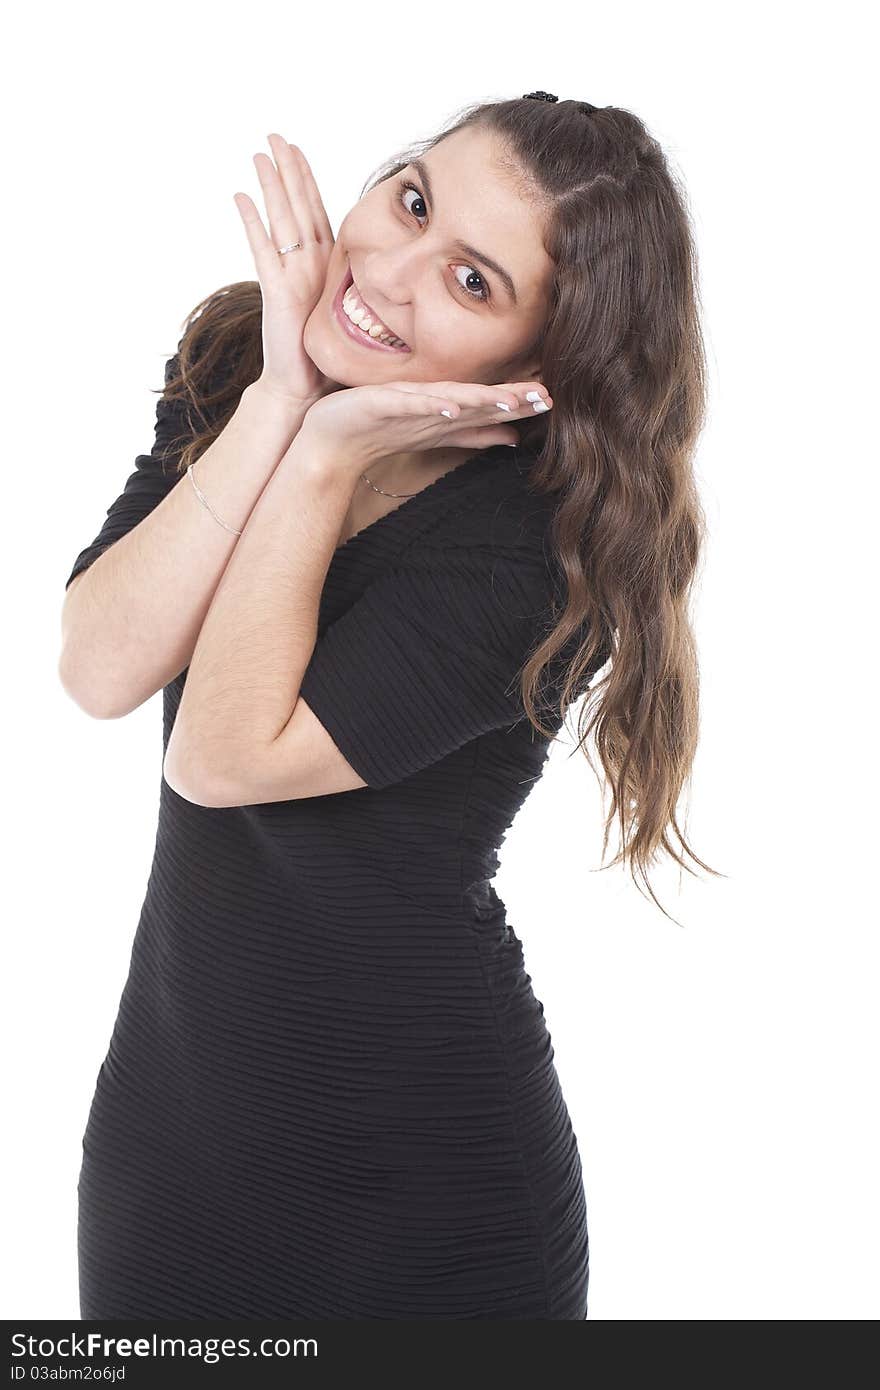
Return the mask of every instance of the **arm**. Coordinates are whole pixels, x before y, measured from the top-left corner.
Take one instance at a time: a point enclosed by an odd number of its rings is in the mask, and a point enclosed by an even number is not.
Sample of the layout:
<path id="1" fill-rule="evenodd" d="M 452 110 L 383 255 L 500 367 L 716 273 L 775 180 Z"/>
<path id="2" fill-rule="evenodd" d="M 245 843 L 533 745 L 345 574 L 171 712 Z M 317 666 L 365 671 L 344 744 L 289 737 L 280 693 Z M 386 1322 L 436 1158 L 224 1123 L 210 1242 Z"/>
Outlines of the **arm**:
<path id="1" fill-rule="evenodd" d="M 164 775 L 175 791 L 200 805 L 219 806 L 237 804 L 244 777 L 252 790 L 261 786 L 261 768 L 271 769 L 274 748 L 295 717 L 304 741 L 297 741 L 302 767 L 302 790 L 289 789 L 288 795 L 315 795 L 362 785 L 307 707 L 298 704 L 299 687 L 316 643 L 320 595 L 360 470 L 335 457 L 332 466 L 303 430 L 291 444 L 258 500 L 222 576 L 200 630 L 165 757 Z"/>
<path id="2" fill-rule="evenodd" d="M 498 386 L 438 382 L 420 391 L 393 384 L 349 388 L 315 404 L 255 506 L 211 603 L 196 645 L 165 756 L 164 775 L 171 788 L 198 805 L 221 807 L 321 795 L 360 786 L 383 787 L 451 753 L 480 734 L 521 717 L 507 693 L 545 608 L 548 571 L 542 544 L 520 564 L 487 538 L 496 527 L 500 498 L 488 493 L 487 511 L 477 514 L 478 540 L 450 558 L 440 551 L 420 573 L 410 564 L 396 567 L 385 586 L 379 579 L 318 642 L 320 598 L 338 537 L 361 470 L 397 447 L 434 448 L 450 427 L 436 423 L 442 416 L 460 421 L 455 439 L 464 447 L 494 442 L 500 430 L 484 419 L 497 411 Z M 378 754 L 373 726 L 391 706 L 396 717 L 382 726 Z M 355 693 L 347 708 L 335 698 L 341 682 Z M 428 710 L 427 727 L 419 728 L 417 702 Z M 438 695 L 438 684 L 448 689 L 450 709 Z M 514 516 L 513 550 L 521 549 Z"/>
<path id="3" fill-rule="evenodd" d="M 68 585 L 62 612 L 62 648 L 58 670 L 64 689 L 83 709 L 97 717 L 116 718 L 133 710 L 188 666 L 208 607 L 239 538 L 219 525 L 198 499 L 185 473 L 147 516 L 112 545 Z M 246 389 L 229 423 L 196 463 L 195 478 L 216 512 L 229 525 L 241 530 L 278 463 L 302 424 L 303 415 L 255 382 Z"/>
<path id="4" fill-rule="evenodd" d="M 188 478 L 156 471 L 149 458 L 137 459 L 137 470 L 111 509 L 101 535 L 78 559 L 74 568 L 90 565 L 96 572 L 74 586 L 70 578 L 62 616 L 62 649 L 58 673 L 69 694 L 91 713 L 111 718 L 128 712 L 188 667 L 207 608 L 257 498 L 303 422 L 307 409 L 333 384 L 317 370 L 304 347 L 303 330 L 323 289 L 335 238 L 309 165 L 302 151 L 274 134 L 269 137 L 275 160 L 261 153 L 254 157 L 266 202 L 272 236 L 267 235 L 254 202 L 244 194 L 234 195 L 256 261 L 262 297 L 263 366 L 260 379 L 246 389 L 230 422 L 197 462 L 197 480 L 216 513 L 233 531 L 220 526 L 200 502 Z M 295 257 L 284 257 L 276 247 L 295 241 L 304 249 Z"/>

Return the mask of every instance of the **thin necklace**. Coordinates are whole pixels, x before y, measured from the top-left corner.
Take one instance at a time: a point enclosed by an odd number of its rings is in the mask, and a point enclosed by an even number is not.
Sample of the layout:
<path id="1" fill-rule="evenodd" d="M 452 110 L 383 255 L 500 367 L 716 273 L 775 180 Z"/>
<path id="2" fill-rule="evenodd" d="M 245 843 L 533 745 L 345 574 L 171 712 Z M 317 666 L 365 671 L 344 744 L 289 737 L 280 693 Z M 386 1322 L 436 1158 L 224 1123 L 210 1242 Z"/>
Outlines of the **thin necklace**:
<path id="1" fill-rule="evenodd" d="M 383 496 L 392 497 L 411 497 L 417 495 L 417 493 L 395 493 L 384 491 L 373 484 L 366 474 L 361 473 L 361 478 L 370 485 L 372 489 Z"/>

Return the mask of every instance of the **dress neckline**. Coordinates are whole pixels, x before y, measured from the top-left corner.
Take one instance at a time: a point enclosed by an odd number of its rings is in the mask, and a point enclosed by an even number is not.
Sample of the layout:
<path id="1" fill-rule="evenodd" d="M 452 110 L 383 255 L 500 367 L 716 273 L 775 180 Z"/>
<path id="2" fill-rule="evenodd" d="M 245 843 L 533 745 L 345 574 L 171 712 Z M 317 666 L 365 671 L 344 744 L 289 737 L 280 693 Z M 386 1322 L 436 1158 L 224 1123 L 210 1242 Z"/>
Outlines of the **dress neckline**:
<path id="1" fill-rule="evenodd" d="M 362 527 L 334 550 L 331 563 L 354 550 L 381 530 L 392 526 L 401 513 L 426 505 L 425 499 L 431 501 L 452 487 L 491 462 L 501 462 L 502 450 L 512 463 L 516 452 L 506 445 L 493 445 L 476 452 L 438 477 L 394 508 Z"/>

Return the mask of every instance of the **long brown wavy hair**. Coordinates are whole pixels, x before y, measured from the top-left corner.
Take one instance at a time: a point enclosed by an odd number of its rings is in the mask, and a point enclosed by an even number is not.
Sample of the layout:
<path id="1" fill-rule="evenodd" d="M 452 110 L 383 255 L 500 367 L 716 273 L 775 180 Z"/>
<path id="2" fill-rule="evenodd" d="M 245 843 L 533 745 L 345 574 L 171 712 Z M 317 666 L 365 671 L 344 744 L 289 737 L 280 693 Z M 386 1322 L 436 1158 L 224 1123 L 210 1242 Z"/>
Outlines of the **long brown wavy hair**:
<path id="1" fill-rule="evenodd" d="M 417 142 L 378 168 L 363 186 L 360 196 L 405 168 L 411 160 L 462 127 L 477 127 L 493 135 L 546 214 L 545 248 L 554 265 L 549 311 L 536 350 L 555 409 L 517 425 L 523 447 L 535 455 L 529 486 L 557 498 L 548 540 L 568 593 L 520 673 L 522 704 L 533 727 L 544 737 L 555 737 L 535 708 L 541 674 L 568 652 L 556 710 L 560 721 L 584 691 L 576 740 L 598 777 L 586 744 L 592 732 L 611 797 L 604 828 L 602 859 L 616 817 L 621 847 L 605 867 L 627 862 L 637 887 L 640 878 L 665 916 L 647 875 L 660 848 L 689 873 L 694 873 L 673 842 L 708 873 L 722 877 L 691 850 L 676 815 L 683 788 L 691 776 L 698 737 L 699 668 L 688 606 L 706 530 L 692 464 L 706 413 L 706 364 L 700 320 L 696 251 L 686 194 L 658 144 L 638 117 L 621 108 L 519 98 L 469 105 L 435 136 Z M 242 391 L 262 373 L 261 294 L 258 280 L 230 284 L 206 297 L 188 314 L 177 355 L 178 374 L 165 382 L 164 399 L 185 401 L 191 429 L 177 465 L 181 473 L 218 436 L 237 406 Z"/>

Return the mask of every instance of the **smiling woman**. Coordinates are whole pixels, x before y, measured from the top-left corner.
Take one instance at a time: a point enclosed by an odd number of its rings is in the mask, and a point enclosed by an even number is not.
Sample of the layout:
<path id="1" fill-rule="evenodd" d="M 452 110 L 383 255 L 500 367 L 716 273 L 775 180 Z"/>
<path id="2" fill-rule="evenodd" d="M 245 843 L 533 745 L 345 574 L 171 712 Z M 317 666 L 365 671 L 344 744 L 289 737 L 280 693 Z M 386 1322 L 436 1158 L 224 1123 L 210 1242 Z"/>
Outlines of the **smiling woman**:
<path id="1" fill-rule="evenodd" d="M 534 190 L 524 199 L 520 181 L 512 175 L 502 145 L 477 129 L 464 128 L 450 134 L 426 155 L 413 157 L 404 168 L 419 178 L 426 192 L 410 177 L 381 179 L 350 211 L 340 227 L 327 278 L 327 289 L 306 324 L 303 341 L 310 356 L 331 379 L 351 385 L 364 381 L 363 350 L 375 347 L 381 325 L 404 347 L 378 341 L 378 351 L 387 354 L 387 377 L 377 354 L 375 380 L 390 380 L 404 369 L 408 380 L 497 382 L 539 375 L 542 360 L 536 346 L 548 307 L 552 264 L 544 245 L 540 202 Z M 400 454 L 392 467 L 396 475 L 416 473 L 420 460 Z M 494 254 L 478 249 L 460 235 L 465 226 L 482 247 L 492 246 Z M 367 334 L 351 323 L 371 322 L 376 330 Z M 353 313 L 347 314 L 342 300 L 353 282 L 349 300 Z"/>
<path id="2" fill-rule="evenodd" d="M 599 692 L 597 744 L 622 828 L 622 856 L 642 872 L 658 844 L 670 850 L 677 798 L 694 752 L 696 674 L 686 605 L 701 531 L 690 466 L 704 398 L 690 231 L 679 192 L 643 123 L 620 108 L 517 100 L 482 105 L 374 181 L 333 235 L 303 153 L 272 136 L 278 167 L 257 160 L 272 235 L 243 194 L 239 205 L 260 278 L 212 295 L 193 317 L 169 366 L 155 440 L 71 574 L 116 548 L 76 610 L 100 656 L 107 630 L 125 639 L 115 672 L 180 621 L 198 639 L 163 687 L 165 760 L 154 859 L 119 1012 L 91 1105 L 78 1192 L 81 1314 L 84 1318 L 585 1319 L 590 1250 L 580 1152 L 555 1068 L 553 1044 L 520 941 L 493 886 L 505 835 L 543 772 L 551 745 L 576 699 Z M 179 480 L 197 458 L 200 496 Z"/>

